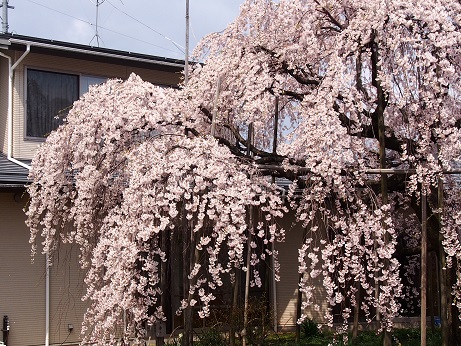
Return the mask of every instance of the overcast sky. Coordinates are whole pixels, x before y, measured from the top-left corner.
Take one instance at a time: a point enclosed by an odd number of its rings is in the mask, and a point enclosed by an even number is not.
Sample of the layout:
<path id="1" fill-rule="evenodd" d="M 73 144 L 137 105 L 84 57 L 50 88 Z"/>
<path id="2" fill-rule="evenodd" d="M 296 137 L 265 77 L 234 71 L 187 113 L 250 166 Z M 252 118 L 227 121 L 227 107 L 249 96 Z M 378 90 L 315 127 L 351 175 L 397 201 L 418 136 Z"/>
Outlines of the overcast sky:
<path id="1" fill-rule="evenodd" d="M 16 7 L 8 12 L 9 31 L 17 34 L 97 46 L 108 48 L 160 56 L 183 59 L 184 55 L 183 48 L 185 44 L 185 0 L 99 0 L 98 13 L 98 36 L 96 36 L 96 0 L 9 0 L 9 5 Z M 243 0 L 190 0 L 190 50 L 194 47 L 203 36 L 211 32 L 221 31 L 237 16 Z"/>

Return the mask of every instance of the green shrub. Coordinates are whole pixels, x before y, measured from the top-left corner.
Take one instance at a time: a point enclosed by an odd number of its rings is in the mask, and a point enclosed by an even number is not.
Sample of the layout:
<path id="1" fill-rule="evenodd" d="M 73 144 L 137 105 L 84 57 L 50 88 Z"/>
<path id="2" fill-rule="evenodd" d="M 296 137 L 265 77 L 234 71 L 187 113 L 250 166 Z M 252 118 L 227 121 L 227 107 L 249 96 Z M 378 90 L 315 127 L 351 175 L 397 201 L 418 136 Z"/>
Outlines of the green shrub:
<path id="1" fill-rule="evenodd" d="M 194 343 L 194 345 L 199 346 L 225 346 L 229 345 L 227 339 L 223 336 L 221 332 L 215 328 L 211 327 L 206 329 L 198 336 L 199 340 L 198 341 Z"/>
<path id="2" fill-rule="evenodd" d="M 319 331 L 318 324 L 314 321 L 308 318 L 301 323 L 301 330 L 304 336 L 304 337 L 308 338 L 312 337 L 317 336 L 319 335 Z"/>

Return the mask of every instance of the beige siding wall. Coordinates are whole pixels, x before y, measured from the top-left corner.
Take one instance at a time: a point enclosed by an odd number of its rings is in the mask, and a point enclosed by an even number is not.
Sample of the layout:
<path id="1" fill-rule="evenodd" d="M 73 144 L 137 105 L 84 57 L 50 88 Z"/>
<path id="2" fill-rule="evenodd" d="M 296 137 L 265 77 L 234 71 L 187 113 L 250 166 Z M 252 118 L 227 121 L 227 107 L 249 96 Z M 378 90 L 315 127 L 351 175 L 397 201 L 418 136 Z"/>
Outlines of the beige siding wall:
<path id="1" fill-rule="evenodd" d="M 294 220 L 294 214 L 289 214 L 284 220 L 284 224 L 286 228 L 286 237 L 285 242 L 276 245 L 280 264 L 280 281 L 276 283 L 277 306 L 278 327 L 280 331 L 291 330 L 296 326 L 296 309 L 299 277 L 298 270 L 298 249 L 302 246 L 304 232 L 302 226 L 298 223 L 292 224 Z M 304 312 L 308 317 L 319 323 L 325 322 L 324 315 L 327 308 L 324 297 L 324 291 L 322 285 L 322 278 L 320 275 L 316 281 L 316 288 L 314 292 L 314 298 L 319 308 L 315 310 L 313 306 L 308 308 Z"/>
<path id="2" fill-rule="evenodd" d="M 5 57 L 0 57 L 0 149 L 3 153 L 7 153 L 7 126 L 8 104 L 9 72 L 8 60 Z"/>
<path id="3" fill-rule="evenodd" d="M 29 239 L 29 232 L 24 223 L 25 219 L 22 209 L 26 200 L 20 198 L 21 194 L 5 193 L 0 193 L 0 231 L 1 235 L 0 248 L 0 317 L 8 315 L 11 327 L 9 335 L 8 346 L 22 346 L 43 344 L 45 337 L 45 261 L 42 255 L 36 256 L 35 263 L 31 263 Z"/>
<path id="4" fill-rule="evenodd" d="M 73 342 L 77 343 L 81 339 L 80 334 L 83 317 L 87 307 L 86 303 L 82 302 L 81 297 L 85 294 L 84 279 L 84 275 L 78 264 L 78 252 L 76 246 L 66 245 L 61 244 L 58 254 L 54 256 L 50 272 L 50 344 L 54 343 L 59 344 L 66 339 L 66 343 Z M 73 330 L 69 333 L 68 324 L 73 325 Z"/>
<path id="5" fill-rule="evenodd" d="M 0 232 L 2 236 L 0 244 L 0 317 L 8 315 L 11 327 L 8 342 L 8 346 L 44 345 L 45 337 L 45 256 L 39 253 L 35 257 L 34 263 L 31 263 L 29 236 L 29 231 L 25 224 L 25 217 L 23 210 L 26 200 L 21 194 L 7 193 L 0 193 Z M 66 340 L 66 344 L 77 343 L 80 339 L 81 324 L 86 306 L 80 299 L 84 292 L 82 272 L 79 268 L 75 249 L 62 245 L 58 254 L 53 259 L 53 263 L 50 269 L 50 344 L 60 344 Z M 68 324 L 72 324 L 74 328 L 72 332 L 68 334 Z"/>
<path id="6" fill-rule="evenodd" d="M 95 76 L 126 79 L 131 73 L 135 73 L 139 75 L 145 80 L 160 85 L 177 85 L 181 74 L 175 73 L 158 71 L 151 69 L 134 68 L 127 66 L 88 61 L 30 53 L 19 65 L 15 70 L 14 87 L 14 102 L 13 109 L 14 113 L 13 156 L 18 159 L 31 159 L 41 141 L 37 140 L 25 139 L 25 75 L 27 67 L 80 74 Z M 15 52 L 13 62 L 21 56 L 22 52 Z"/>

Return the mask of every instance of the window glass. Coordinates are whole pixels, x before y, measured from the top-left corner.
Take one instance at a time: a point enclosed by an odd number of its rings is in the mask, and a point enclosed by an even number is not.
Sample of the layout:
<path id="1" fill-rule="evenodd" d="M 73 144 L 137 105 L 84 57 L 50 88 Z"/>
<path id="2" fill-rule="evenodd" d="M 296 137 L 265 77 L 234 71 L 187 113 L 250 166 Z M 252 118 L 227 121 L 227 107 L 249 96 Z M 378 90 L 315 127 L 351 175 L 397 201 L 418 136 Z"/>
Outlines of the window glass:
<path id="1" fill-rule="evenodd" d="M 82 75 L 80 79 L 80 96 L 89 91 L 89 86 L 94 85 L 101 84 L 107 81 L 107 78 L 103 77 L 89 76 Z"/>
<path id="2" fill-rule="evenodd" d="M 29 69 L 27 71 L 27 113 L 26 136 L 43 138 L 47 136 L 50 132 L 58 127 L 63 121 L 72 105 L 79 97 L 79 76 L 77 75 L 52 72 Z"/>

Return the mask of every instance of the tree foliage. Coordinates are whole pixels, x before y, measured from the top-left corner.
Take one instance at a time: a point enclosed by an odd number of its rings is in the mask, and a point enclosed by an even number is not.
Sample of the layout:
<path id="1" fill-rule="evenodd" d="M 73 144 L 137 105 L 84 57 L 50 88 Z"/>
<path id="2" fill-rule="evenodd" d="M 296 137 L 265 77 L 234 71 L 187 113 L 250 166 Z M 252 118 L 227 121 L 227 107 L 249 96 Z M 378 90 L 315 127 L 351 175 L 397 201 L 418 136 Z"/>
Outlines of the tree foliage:
<path id="1" fill-rule="evenodd" d="M 124 311 L 128 317 L 128 334 L 143 332 L 143 322 L 165 318 L 159 302 L 159 264 L 168 259 L 159 238 L 185 228 L 193 230 L 197 250 L 206 256 L 208 261 L 194 264 L 189 273 L 191 296 L 183 301 L 183 308 L 197 303 L 206 317 L 214 288 L 236 269 L 248 270 L 243 255 L 249 233 L 269 244 L 284 238 L 283 216 L 289 206 L 308 231 L 299 252 L 300 289 L 305 293 L 304 307 L 320 305 L 313 297 L 313 280 L 321 276 L 329 306 L 327 322 L 333 324 L 332 308 L 340 305 L 343 321 L 347 321 L 357 303 L 371 322 L 378 307 L 383 329 L 390 329 L 409 290 L 402 286 L 402 272 L 412 272 L 415 260 L 404 261 L 395 254 L 414 251 L 420 244 L 419 189 L 429 196 L 431 247 L 435 251 L 440 238 L 449 266 L 459 266 L 461 214 L 457 179 L 442 173 L 458 168 L 461 151 L 459 80 L 461 29 L 461 4 L 450 0 L 405 1 L 319 0 L 246 0 L 237 19 L 222 32 L 207 36 L 198 47 L 194 56 L 205 63 L 193 65 L 188 84 L 177 90 L 157 88 L 132 75 L 126 82 L 110 81 L 93 89 L 74 105 L 65 124 L 49 136 L 32 163 L 31 201 L 27 212 L 32 244 L 40 234 L 46 252 L 52 252 L 61 241 L 79 244 L 82 264 L 86 270 L 87 298 L 92 302 L 85 319 L 87 342 L 113 338 Z M 380 175 L 371 174 L 371 169 L 398 168 L 409 173 L 388 175 L 387 197 L 383 198 Z M 290 182 L 285 201 L 270 175 Z M 249 223 L 249 207 L 258 209 L 260 217 L 253 226 Z M 253 253 L 252 265 L 272 254 L 268 247 L 264 253 Z M 433 193 L 443 181 L 445 205 Z M 452 291 L 460 303 L 460 282 L 455 282 Z M 355 297 L 359 287 L 366 294 L 359 303 Z M 226 261 L 219 260 L 221 252 L 226 252 Z M 213 121 L 217 130 L 210 136 Z M 380 147 L 385 146 L 384 156 L 379 154 Z M 199 266 L 207 265 L 205 275 Z"/>

